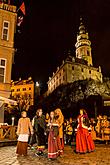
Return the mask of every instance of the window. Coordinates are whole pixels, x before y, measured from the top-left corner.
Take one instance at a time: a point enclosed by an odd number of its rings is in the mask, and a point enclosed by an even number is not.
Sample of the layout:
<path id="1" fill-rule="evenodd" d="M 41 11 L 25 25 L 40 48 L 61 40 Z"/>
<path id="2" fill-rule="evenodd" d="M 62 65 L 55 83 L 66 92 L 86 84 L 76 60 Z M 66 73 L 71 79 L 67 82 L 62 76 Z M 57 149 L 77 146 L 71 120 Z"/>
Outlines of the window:
<path id="1" fill-rule="evenodd" d="M 9 39 L 9 22 L 8 21 L 4 21 L 3 24 L 2 39 L 6 41 Z"/>
<path id="2" fill-rule="evenodd" d="M 31 87 L 29 87 L 29 90 L 31 90 Z"/>
<path id="3" fill-rule="evenodd" d="M 61 84 L 61 78 L 59 81 L 59 84 Z"/>
<path id="4" fill-rule="evenodd" d="M 74 70 L 74 66 L 72 66 L 72 70 Z"/>
<path id="5" fill-rule="evenodd" d="M 65 72 L 65 69 L 63 69 L 63 72 Z"/>
<path id="6" fill-rule="evenodd" d="M 91 70 L 89 70 L 89 74 L 91 74 Z"/>
<path id="7" fill-rule="evenodd" d="M 12 89 L 11 92 L 14 92 L 14 89 Z"/>
<path id="8" fill-rule="evenodd" d="M 89 50 L 87 50 L 87 54 L 89 57 Z"/>
<path id="9" fill-rule="evenodd" d="M 0 82 L 3 83 L 5 82 L 5 78 L 6 64 L 6 59 L 1 59 L 0 57 Z"/>
<path id="10" fill-rule="evenodd" d="M 1 59 L 1 65 L 4 66 L 5 66 L 5 60 Z"/>
<path id="11" fill-rule="evenodd" d="M 23 91 L 26 91 L 26 88 L 23 88 Z"/>
<path id="12" fill-rule="evenodd" d="M 17 91 L 20 91 L 20 89 L 17 89 Z"/>
<path id="13" fill-rule="evenodd" d="M 84 71 L 83 67 L 82 70 L 81 68 L 82 72 Z"/>
<path id="14" fill-rule="evenodd" d="M 4 82 L 4 68 L 0 68 L 0 82 Z"/>

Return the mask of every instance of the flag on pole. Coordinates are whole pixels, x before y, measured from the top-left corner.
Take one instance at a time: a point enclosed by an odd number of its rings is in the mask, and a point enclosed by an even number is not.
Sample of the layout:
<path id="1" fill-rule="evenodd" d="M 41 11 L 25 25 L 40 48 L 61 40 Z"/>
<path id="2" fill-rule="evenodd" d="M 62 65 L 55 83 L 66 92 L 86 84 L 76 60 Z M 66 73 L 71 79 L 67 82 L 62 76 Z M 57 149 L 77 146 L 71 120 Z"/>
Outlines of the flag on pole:
<path id="1" fill-rule="evenodd" d="M 24 15 L 26 14 L 25 10 L 25 6 L 24 2 L 23 2 L 20 7 L 19 9 L 21 10 Z"/>

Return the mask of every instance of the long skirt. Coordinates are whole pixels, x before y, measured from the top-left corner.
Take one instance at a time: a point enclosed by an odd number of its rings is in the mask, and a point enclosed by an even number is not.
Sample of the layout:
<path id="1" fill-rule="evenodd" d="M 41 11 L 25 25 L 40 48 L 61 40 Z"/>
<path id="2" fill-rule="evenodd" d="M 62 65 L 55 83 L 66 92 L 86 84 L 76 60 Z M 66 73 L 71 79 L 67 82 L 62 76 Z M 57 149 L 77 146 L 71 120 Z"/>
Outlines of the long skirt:
<path id="1" fill-rule="evenodd" d="M 16 152 L 18 155 L 22 155 L 26 156 L 27 154 L 27 152 L 28 142 L 24 142 L 18 141 L 17 145 L 17 149 Z"/>
<path id="2" fill-rule="evenodd" d="M 78 153 L 82 153 L 91 152 L 95 150 L 95 146 L 91 136 L 91 132 L 90 134 L 87 129 L 81 127 L 80 129 L 79 127 L 77 132 L 76 139 L 76 152 Z"/>
<path id="3" fill-rule="evenodd" d="M 53 159 L 58 157 L 59 155 L 63 153 L 63 151 L 61 145 L 60 139 L 59 136 L 55 137 L 54 136 L 54 132 L 52 131 L 49 132 L 48 141 L 48 158 L 53 158 Z"/>

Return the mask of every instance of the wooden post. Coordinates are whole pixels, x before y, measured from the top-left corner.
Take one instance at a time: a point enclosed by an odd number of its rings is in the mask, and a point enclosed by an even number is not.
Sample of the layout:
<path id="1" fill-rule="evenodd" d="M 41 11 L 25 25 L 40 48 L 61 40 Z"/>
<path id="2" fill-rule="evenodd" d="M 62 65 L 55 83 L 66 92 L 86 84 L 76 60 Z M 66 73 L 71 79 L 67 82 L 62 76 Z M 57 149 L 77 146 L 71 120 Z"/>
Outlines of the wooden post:
<path id="1" fill-rule="evenodd" d="M 0 104 L 0 123 L 4 123 L 4 102 L 1 106 Z"/>
<path id="2" fill-rule="evenodd" d="M 15 140 L 16 138 L 16 131 L 15 126 L 10 126 L 10 132 L 9 139 L 11 140 Z"/>

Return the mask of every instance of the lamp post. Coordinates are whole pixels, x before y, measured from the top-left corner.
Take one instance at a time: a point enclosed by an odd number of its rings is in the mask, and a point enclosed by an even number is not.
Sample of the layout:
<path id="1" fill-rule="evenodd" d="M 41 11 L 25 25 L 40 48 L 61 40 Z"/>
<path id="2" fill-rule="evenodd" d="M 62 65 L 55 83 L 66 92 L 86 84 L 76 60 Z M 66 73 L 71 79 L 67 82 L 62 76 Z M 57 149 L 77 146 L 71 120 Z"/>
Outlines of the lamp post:
<path id="1" fill-rule="evenodd" d="M 38 81 L 37 81 L 35 85 L 35 92 L 36 96 L 39 96 L 40 94 L 40 85 Z"/>
<path id="2" fill-rule="evenodd" d="M 12 117 L 12 126 L 14 126 L 14 119 L 16 118 Z"/>

